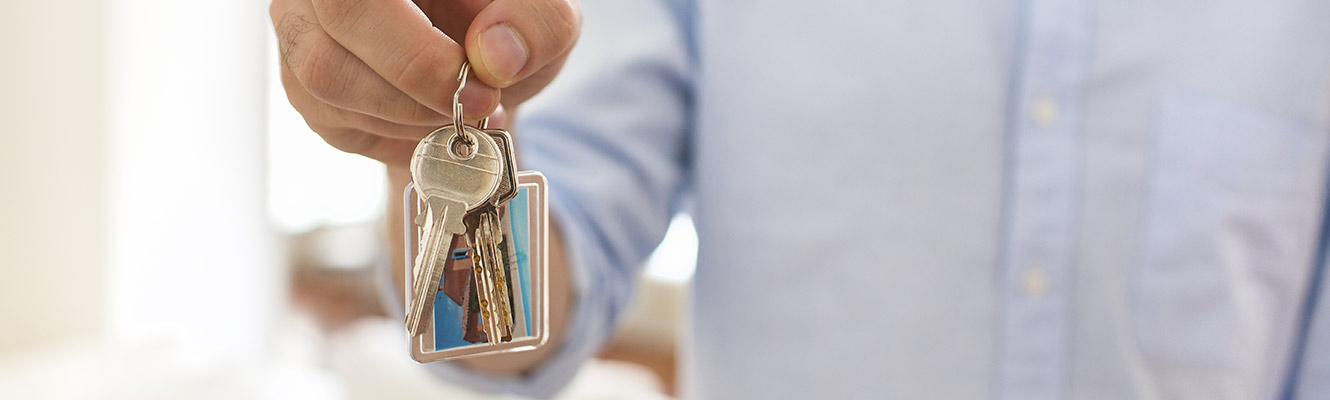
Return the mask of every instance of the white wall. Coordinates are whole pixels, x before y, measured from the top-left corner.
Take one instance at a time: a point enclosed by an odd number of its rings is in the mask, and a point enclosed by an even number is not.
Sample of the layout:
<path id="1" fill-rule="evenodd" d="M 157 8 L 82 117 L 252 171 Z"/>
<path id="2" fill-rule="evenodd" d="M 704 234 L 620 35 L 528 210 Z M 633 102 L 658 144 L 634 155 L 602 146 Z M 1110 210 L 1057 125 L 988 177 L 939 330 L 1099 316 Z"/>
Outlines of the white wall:
<path id="1" fill-rule="evenodd" d="M 270 231 L 264 210 L 266 65 L 269 46 L 263 32 L 269 29 L 266 0 L 199 1 L 157 0 L 109 0 L 109 101 L 108 224 L 108 331 L 115 341 L 174 341 L 185 358 L 223 358 L 260 352 L 282 300 L 282 265 L 277 257 L 277 237 Z"/>
<path id="2" fill-rule="evenodd" d="M 0 353 L 63 340 L 89 338 L 102 331 L 105 317 L 97 305 L 103 294 L 104 233 L 106 186 L 102 178 L 106 159 L 104 69 L 106 64 L 104 4 L 102 0 L 8 1 L 0 15 L 0 218 Z"/>
<path id="3" fill-rule="evenodd" d="M 188 355 L 229 357 L 260 352 L 281 300 L 283 278 L 276 240 L 264 214 L 266 71 L 268 51 L 266 1 L 183 2 L 170 0 L 11 1 L 0 18 L 0 197 L 0 354 L 64 342 L 167 342 Z"/>

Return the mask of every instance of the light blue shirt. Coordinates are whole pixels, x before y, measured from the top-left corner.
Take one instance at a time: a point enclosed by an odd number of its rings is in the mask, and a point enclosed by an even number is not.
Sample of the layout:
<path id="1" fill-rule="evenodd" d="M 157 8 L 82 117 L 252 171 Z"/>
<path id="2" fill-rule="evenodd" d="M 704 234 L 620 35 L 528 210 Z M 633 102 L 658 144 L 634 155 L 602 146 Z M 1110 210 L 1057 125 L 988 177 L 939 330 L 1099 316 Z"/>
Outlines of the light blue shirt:
<path id="1" fill-rule="evenodd" d="M 578 298 L 559 355 L 524 376 L 483 377 L 447 363 L 430 365 L 439 375 L 481 388 L 548 397 L 605 341 L 633 290 L 638 267 L 660 240 L 672 215 L 688 203 L 701 242 L 682 359 L 684 396 L 697 398 L 1086 399 L 1330 399 L 1330 309 L 1322 269 L 1330 129 L 1330 1 L 865 1 L 861 2 L 582 0 L 586 28 L 564 76 L 523 110 L 516 132 L 525 168 L 542 170 L 550 180 L 553 215 L 568 237 Z"/>

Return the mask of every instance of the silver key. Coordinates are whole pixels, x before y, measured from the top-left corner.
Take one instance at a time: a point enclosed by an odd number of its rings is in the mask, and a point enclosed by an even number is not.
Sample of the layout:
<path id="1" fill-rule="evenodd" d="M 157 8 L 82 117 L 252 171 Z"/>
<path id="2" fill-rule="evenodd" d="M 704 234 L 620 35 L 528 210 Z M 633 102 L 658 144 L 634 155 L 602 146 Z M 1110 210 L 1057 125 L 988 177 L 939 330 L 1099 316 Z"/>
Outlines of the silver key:
<path id="1" fill-rule="evenodd" d="M 512 140 L 510 134 L 503 130 L 487 130 L 484 132 L 490 136 L 500 148 L 505 167 L 502 179 L 490 203 L 496 207 L 500 207 L 515 197 L 517 193 L 517 185 L 515 152 L 512 144 Z M 481 120 L 481 129 L 485 129 L 488 119 Z"/>
<path id="2" fill-rule="evenodd" d="M 501 181 L 506 179 L 505 153 L 488 134 L 472 127 L 463 125 L 461 134 L 456 129 L 457 125 L 449 125 L 432 132 L 418 144 L 412 159 L 411 170 L 417 196 L 425 203 L 423 232 L 413 274 L 411 302 L 406 314 L 406 325 L 411 335 L 416 336 L 424 332 L 442 274 L 452 236 L 468 233 L 463 218 L 470 212 L 481 206 L 491 205 Z"/>

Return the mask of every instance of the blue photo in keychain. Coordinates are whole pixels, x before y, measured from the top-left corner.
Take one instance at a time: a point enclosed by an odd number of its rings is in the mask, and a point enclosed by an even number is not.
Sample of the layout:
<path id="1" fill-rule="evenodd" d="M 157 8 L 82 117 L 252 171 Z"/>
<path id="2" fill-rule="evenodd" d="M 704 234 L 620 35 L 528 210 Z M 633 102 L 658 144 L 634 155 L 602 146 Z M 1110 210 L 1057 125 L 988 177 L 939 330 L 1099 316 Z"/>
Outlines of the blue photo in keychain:
<path id="1" fill-rule="evenodd" d="M 450 258 L 445 265 L 445 271 L 440 283 L 434 306 L 434 351 L 488 342 L 488 338 L 481 328 L 484 322 L 477 306 L 471 270 L 474 266 L 472 259 L 473 251 L 466 247 L 466 241 L 460 236 L 453 239 Z M 510 299 L 513 311 L 512 338 L 529 337 L 532 325 L 529 301 L 532 297 L 530 273 L 528 199 L 530 189 L 519 188 L 517 196 L 504 208 L 499 211 L 505 231 L 499 248 L 507 271 Z M 458 329 L 444 329 L 451 326 Z"/>
<path id="2" fill-rule="evenodd" d="M 473 268 L 477 251 L 468 247 L 464 235 L 453 236 L 434 300 L 432 317 L 421 335 L 410 338 L 413 358 L 422 363 L 490 353 L 530 350 L 544 343 L 546 335 L 546 296 L 544 259 L 546 219 L 545 213 L 544 178 L 537 173 L 518 174 L 518 186 L 515 197 L 498 210 L 503 238 L 497 246 L 506 277 L 508 299 L 511 306 L 511 335 L 492 342 L 483 328 L 485 322 L 479 309 Z M 407 276 L 411 278 L 415 247 L 409 244 L 406 249 Z M 419 239 L 421 228 L 411 224 L 408 217 L 407 226 L 408 242 Z M 407 215 L 413 215 L 420 206 L 407 188 Z"/>

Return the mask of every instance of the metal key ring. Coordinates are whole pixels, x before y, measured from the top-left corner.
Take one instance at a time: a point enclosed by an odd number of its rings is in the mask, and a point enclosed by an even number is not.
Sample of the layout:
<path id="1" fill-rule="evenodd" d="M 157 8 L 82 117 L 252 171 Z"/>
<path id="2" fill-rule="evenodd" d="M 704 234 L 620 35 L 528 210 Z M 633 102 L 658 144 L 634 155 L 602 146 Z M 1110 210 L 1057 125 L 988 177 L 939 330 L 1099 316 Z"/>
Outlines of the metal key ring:
<path id="1" fill-rule="evenodd" d="M 465 87 L 470 68 L 469 61 L 464 61 L 460 69 L 458 80 L 459 84 L 453 96 L 453 108 L 454 114 L 453 118 L 456 133 L 460 136 L 463 143 L 469 145 L 473 143 L 473 139 L 469 132 L 465 132 L 463 120 L 463 106 L 460 100 L 461 93 Z"/>

